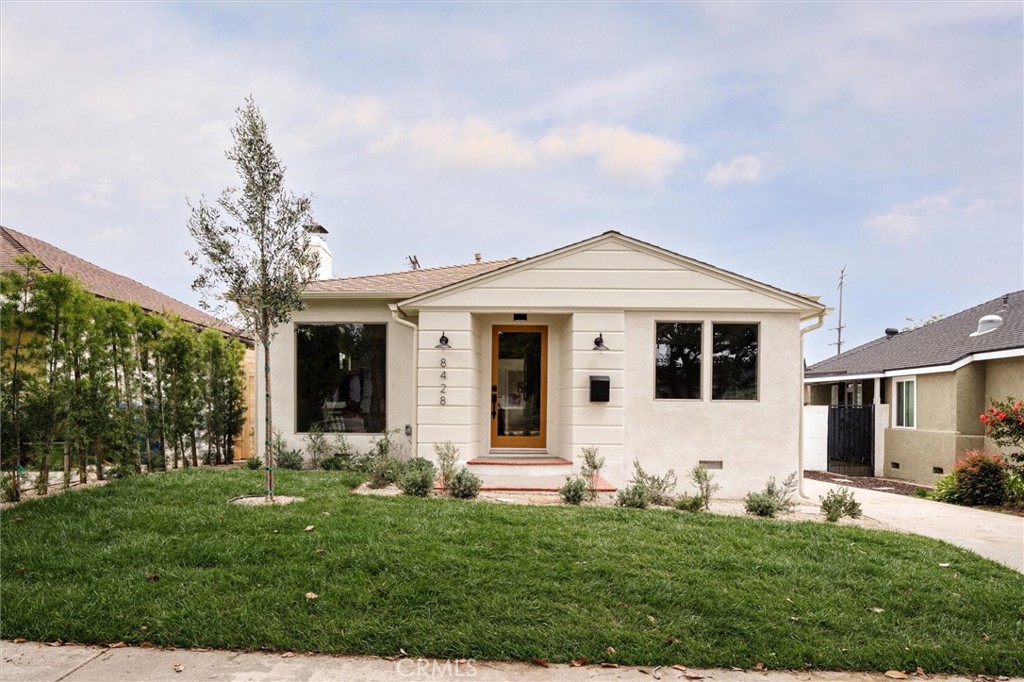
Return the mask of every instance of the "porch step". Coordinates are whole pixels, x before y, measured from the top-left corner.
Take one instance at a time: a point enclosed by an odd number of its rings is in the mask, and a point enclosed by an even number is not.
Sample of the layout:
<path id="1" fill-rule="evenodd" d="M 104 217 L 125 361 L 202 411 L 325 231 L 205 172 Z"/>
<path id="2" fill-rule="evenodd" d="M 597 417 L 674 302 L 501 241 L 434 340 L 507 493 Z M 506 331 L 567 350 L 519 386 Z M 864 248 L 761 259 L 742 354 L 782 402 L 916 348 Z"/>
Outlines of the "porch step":
<path id="1" fill-rule="evenodd" d="M 509 476 L 521 478 L 538 477 L 558 477 L 564 482 L 565 477 L 572 475 L 573 471 L 572 461 L 562 458 L 547 456 L 522 456 L 486 455 L 470 460 L 467 464 L 470 471 L 479 476 Z"/>

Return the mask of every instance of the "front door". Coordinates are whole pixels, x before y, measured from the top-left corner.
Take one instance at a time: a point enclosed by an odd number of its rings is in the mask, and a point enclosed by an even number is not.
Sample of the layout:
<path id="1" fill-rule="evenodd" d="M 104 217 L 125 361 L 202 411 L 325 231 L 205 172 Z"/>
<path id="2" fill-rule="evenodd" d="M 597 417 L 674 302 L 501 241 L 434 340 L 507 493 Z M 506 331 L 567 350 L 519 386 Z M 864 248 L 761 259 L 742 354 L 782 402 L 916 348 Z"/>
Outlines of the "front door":
<path id="1" fill-rule="evenodd" d="M 541 449 L 546 447 L 547 355 L 547 327 L 517 325 L 513 326 L 494 326 L 492 333 L 491 391 L 491 447 Z"/>

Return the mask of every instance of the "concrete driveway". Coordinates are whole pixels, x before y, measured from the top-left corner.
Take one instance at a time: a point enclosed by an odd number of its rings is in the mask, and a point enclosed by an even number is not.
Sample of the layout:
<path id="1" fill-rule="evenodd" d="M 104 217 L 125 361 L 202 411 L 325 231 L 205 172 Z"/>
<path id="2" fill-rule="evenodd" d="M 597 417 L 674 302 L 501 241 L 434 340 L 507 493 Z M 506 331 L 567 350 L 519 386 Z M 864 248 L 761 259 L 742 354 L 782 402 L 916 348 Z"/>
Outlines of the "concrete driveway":
<path id="1" fill-rule="evenodd" d="M 937 539 L 962 547 L 1024 573 L 1024 517 L 942 503 L 889 493 L 857 488 L 851 488 L 865 516 L 899 530 Z M 830 490 L 840 487 L 829 483 L 804 478 L 803 491 L 815 503 Z"/>

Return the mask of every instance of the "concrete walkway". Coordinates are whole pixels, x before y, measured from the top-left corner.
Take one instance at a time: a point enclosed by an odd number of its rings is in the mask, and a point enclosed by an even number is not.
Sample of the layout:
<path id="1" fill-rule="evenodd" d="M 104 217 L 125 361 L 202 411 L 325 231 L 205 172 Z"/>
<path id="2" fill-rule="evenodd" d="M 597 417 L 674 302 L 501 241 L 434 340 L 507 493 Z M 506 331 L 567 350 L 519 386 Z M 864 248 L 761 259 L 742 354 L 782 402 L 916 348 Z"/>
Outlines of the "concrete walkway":
<path id="1" fill-rule="evenodd" d="M 565 665 L 542 666 L 525 663 L 504 663 L 480 661 L 451 661 L 405 658 L 392 661 L 371 657 L 213 651 L 144 649 L 131 647 L 110 649 L 92 646 L 52 646 L 40 643 L 17 643 L 0 641 L 0 680 L 7 682 L 181 682 L 197 680 L 271 682 L 373 682 L 383 680 L 445 680 L 468 679 L 483 682 L 579 682 L 587 680 L 642 682 L 648 680 L 680 681 L 711 680 L 724 682 L 892 682 L 883 673 L 858 673 L 806 671 L 704 670 L 653 666 L 608 668 L 592 665 L 575 668 Z M 928 675 L 929 680 L 972 682 L 970 677 Z"/>
<path id="2" fill-rule="evenodd" d="M 896 529 L 941 540 L 969 550 L 1024 573 L 1024 517 L 942 503 L 889 493 L 857 488 L 850 488 L 861 505 L 865 516 Z M 804 478 L 803 491 L 815 504 L 828 490 L 840 487 L 829 483 Z"/>

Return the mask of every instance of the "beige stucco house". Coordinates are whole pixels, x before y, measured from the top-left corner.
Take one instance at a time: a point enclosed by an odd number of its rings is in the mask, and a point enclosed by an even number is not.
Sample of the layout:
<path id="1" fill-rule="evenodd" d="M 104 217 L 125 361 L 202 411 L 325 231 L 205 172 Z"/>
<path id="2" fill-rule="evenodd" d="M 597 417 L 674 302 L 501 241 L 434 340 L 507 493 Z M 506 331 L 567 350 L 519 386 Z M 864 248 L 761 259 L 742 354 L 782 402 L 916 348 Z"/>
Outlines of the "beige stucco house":
<path id="1" fill-rule="evenodd" d="M 317 281 L 303 294 L 306 307 L 280 328 L 271 348 L 274 427 L 296 448 L 310 428 L 344 432 L 349 442 L 364 450 L 381 431 L 395 429 L 409 453 L 434 459 L 433 444 L 450 441 L 460 449 L 461 459 L 494 487 L 553 488 L 577 467 L 582 447 L 595 445 L 606 459 L 604 478 L 614 487 L 629 481 L 634 457 L 651 473 L 673 469 L 681 475 L 700 462 L 713 469 L 725 495 L 737 495 L 762 487 L 769 476 L 782 477 L 800 468 L 803 333 L 820 325 L 826 308 L 811 298 L 777 289 L 615 232 L 608 233 L 525 260 L 479 261 L 465 265 Z"/>
<path id="2" fill-rule="evenodd" d="M 929 484 L 951 471 L 956 459 L 967 450 L 978 449 L 995 452 L 1000 450 L 985 434 L 985 429 L 979 418 L 992 399 L 1024 398 L 1024 291 L 1015 291 L 918 328 L 903 332 L 892 329 L 883 337 L 806 368 L 805 380 L 808 409 L 806 434 L 812 442 L 823 412 L 833 406 L 873 406 L 877 433 L 874 474 Z M 823 437 L 806 445 L 808 468 L 827 469 L 836 463 L 824 453 L 828 445 Z"/>

